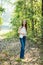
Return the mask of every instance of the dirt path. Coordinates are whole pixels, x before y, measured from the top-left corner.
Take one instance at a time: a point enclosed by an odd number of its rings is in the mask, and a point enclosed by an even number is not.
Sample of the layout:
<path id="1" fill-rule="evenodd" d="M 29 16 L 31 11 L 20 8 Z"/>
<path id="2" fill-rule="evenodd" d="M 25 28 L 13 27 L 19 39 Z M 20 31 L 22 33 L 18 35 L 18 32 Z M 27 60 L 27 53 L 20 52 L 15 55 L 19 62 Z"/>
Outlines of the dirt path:
<path id="1" fill-rule="evenodd" d="M 28 62 L 18 62 L 14 60 L 17 58 L 19 58 L 20 46 L 20 42 L 18 41 L 14 41 L 14 38 L 12 41 L 12 39 L 8 41 L 6 40 L 0 41 L 0 65 L 39 65 L 39 58 L 40 58 L 39 54 L 39 50 L 37 46 L 30 41 L 30 40 L 26 42 L 25 53 L 25 58 L 29 59 L 26 61 Z"/>

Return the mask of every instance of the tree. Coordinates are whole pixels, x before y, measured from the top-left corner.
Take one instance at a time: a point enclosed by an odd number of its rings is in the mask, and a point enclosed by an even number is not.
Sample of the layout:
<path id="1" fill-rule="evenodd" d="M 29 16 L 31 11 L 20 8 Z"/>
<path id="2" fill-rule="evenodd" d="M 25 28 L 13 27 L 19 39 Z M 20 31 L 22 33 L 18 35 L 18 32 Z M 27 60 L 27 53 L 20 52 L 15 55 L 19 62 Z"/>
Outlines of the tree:
<path id="1" fill-rule="evenodd" d="M 2 14 L 5 10 L 1 5 L 0 8 L 0 27 L 2 24 L 2 19 L 3 21 Z M 0 29 L 1 31 L 1 26 Z"/>
<path id="2" fill-rule="evenodd" d="M 41 39 L 40 50 L 40 56 L 41 60 L 39 61 L 41 61 L 41 65 L 43 65 L 43 0 L 42 1 L 42 13 L 41 24 Z"/>
<path id="3" fill-rule="evenodd" d="M 32 34 L 34 37 L 34 21 L 33 17 L 34 13 L 33 8 L 33 0 L 31 0 L 31 8 L 32 12 L 31 10 L 32 18 L 31 18 L 32 30 Z"/>
<path id="4" fill-rule="evenodd" d="M 40 26 L 41 12 L 41 0 L 17 0 L 14 5 L 15 7 L 13 11 L 12 16 L 11 23 L 14 28 L 13 27 L 14 31 L 16 29 L 17 32 L 19 26 L 21 25 L 21 21 L 24 19 L 26 19 L 28 24 L 28 31 L 27 29 L 28 33 L 28 38 L 29 36 L 32 40 L 38 38 L 38 35 L 39 37 L 41 33 L 39 32 L 41 31 Z M 37 41 L 36 39 L 35 41 Z"/>
<path id="5" fill-rule="evenodd" d="M 41 41 L 43 44 L 43 0 L 42 1 L 42 16 L 41 27 L 41 32 L 42 34 Z"/>

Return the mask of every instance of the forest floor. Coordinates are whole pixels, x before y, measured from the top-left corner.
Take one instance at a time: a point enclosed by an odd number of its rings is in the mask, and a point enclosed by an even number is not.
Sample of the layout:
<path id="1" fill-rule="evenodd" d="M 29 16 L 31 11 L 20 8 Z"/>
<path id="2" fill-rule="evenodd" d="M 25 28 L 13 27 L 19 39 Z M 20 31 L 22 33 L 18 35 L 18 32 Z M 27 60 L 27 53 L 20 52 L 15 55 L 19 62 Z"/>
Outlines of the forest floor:
<path id="1" fill-rule="evenodd" d="M 39 50 L 36 44 L 33 43 L 29 40 L 26 41 L 25 54 L 25 58 L 28 59 L 26 62 L 16 61 L 16 58 L 19 58 L 20 50 L 20 44 L 19 40 L 9 39 L 11 40 L 1 40 L 0 43 L 0 65 L 39 65 L 39 61 L 40 55 L 39 54 Z"/>

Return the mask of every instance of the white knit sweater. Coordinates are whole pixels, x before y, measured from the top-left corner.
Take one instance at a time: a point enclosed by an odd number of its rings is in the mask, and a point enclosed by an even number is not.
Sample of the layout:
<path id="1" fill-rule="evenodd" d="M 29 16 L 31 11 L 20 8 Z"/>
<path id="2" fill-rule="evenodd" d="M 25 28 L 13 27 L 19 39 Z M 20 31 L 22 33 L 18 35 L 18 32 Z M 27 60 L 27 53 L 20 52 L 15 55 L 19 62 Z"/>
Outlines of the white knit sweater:
<path id="1" fill-rule="evenodd" d="M 23 38 L 24 35 L 25 37 L 27 33 L 25 27 L 22 27 L 20 30 L 20 32 L 19 37 L 22 38 Z M 21 34 L 22 33 L 24 34 Z"/>

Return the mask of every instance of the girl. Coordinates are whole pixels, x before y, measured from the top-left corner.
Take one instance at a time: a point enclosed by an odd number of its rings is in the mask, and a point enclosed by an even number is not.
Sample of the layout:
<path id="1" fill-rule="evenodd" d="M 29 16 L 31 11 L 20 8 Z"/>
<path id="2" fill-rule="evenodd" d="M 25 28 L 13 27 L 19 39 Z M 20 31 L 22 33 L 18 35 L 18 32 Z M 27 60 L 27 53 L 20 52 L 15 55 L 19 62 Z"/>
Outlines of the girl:
<path id="1" fill-rule="evenodd" d="M 27 23 L 25 19 L 23 22 L 22 20 L 22 23 L 21 28 L 20 26 L 18 31 L 20 40 L 21 46 L 20 55 L 20 59 L 24 59 L 25 45 L 26 39 L 27 27 Z"/>

